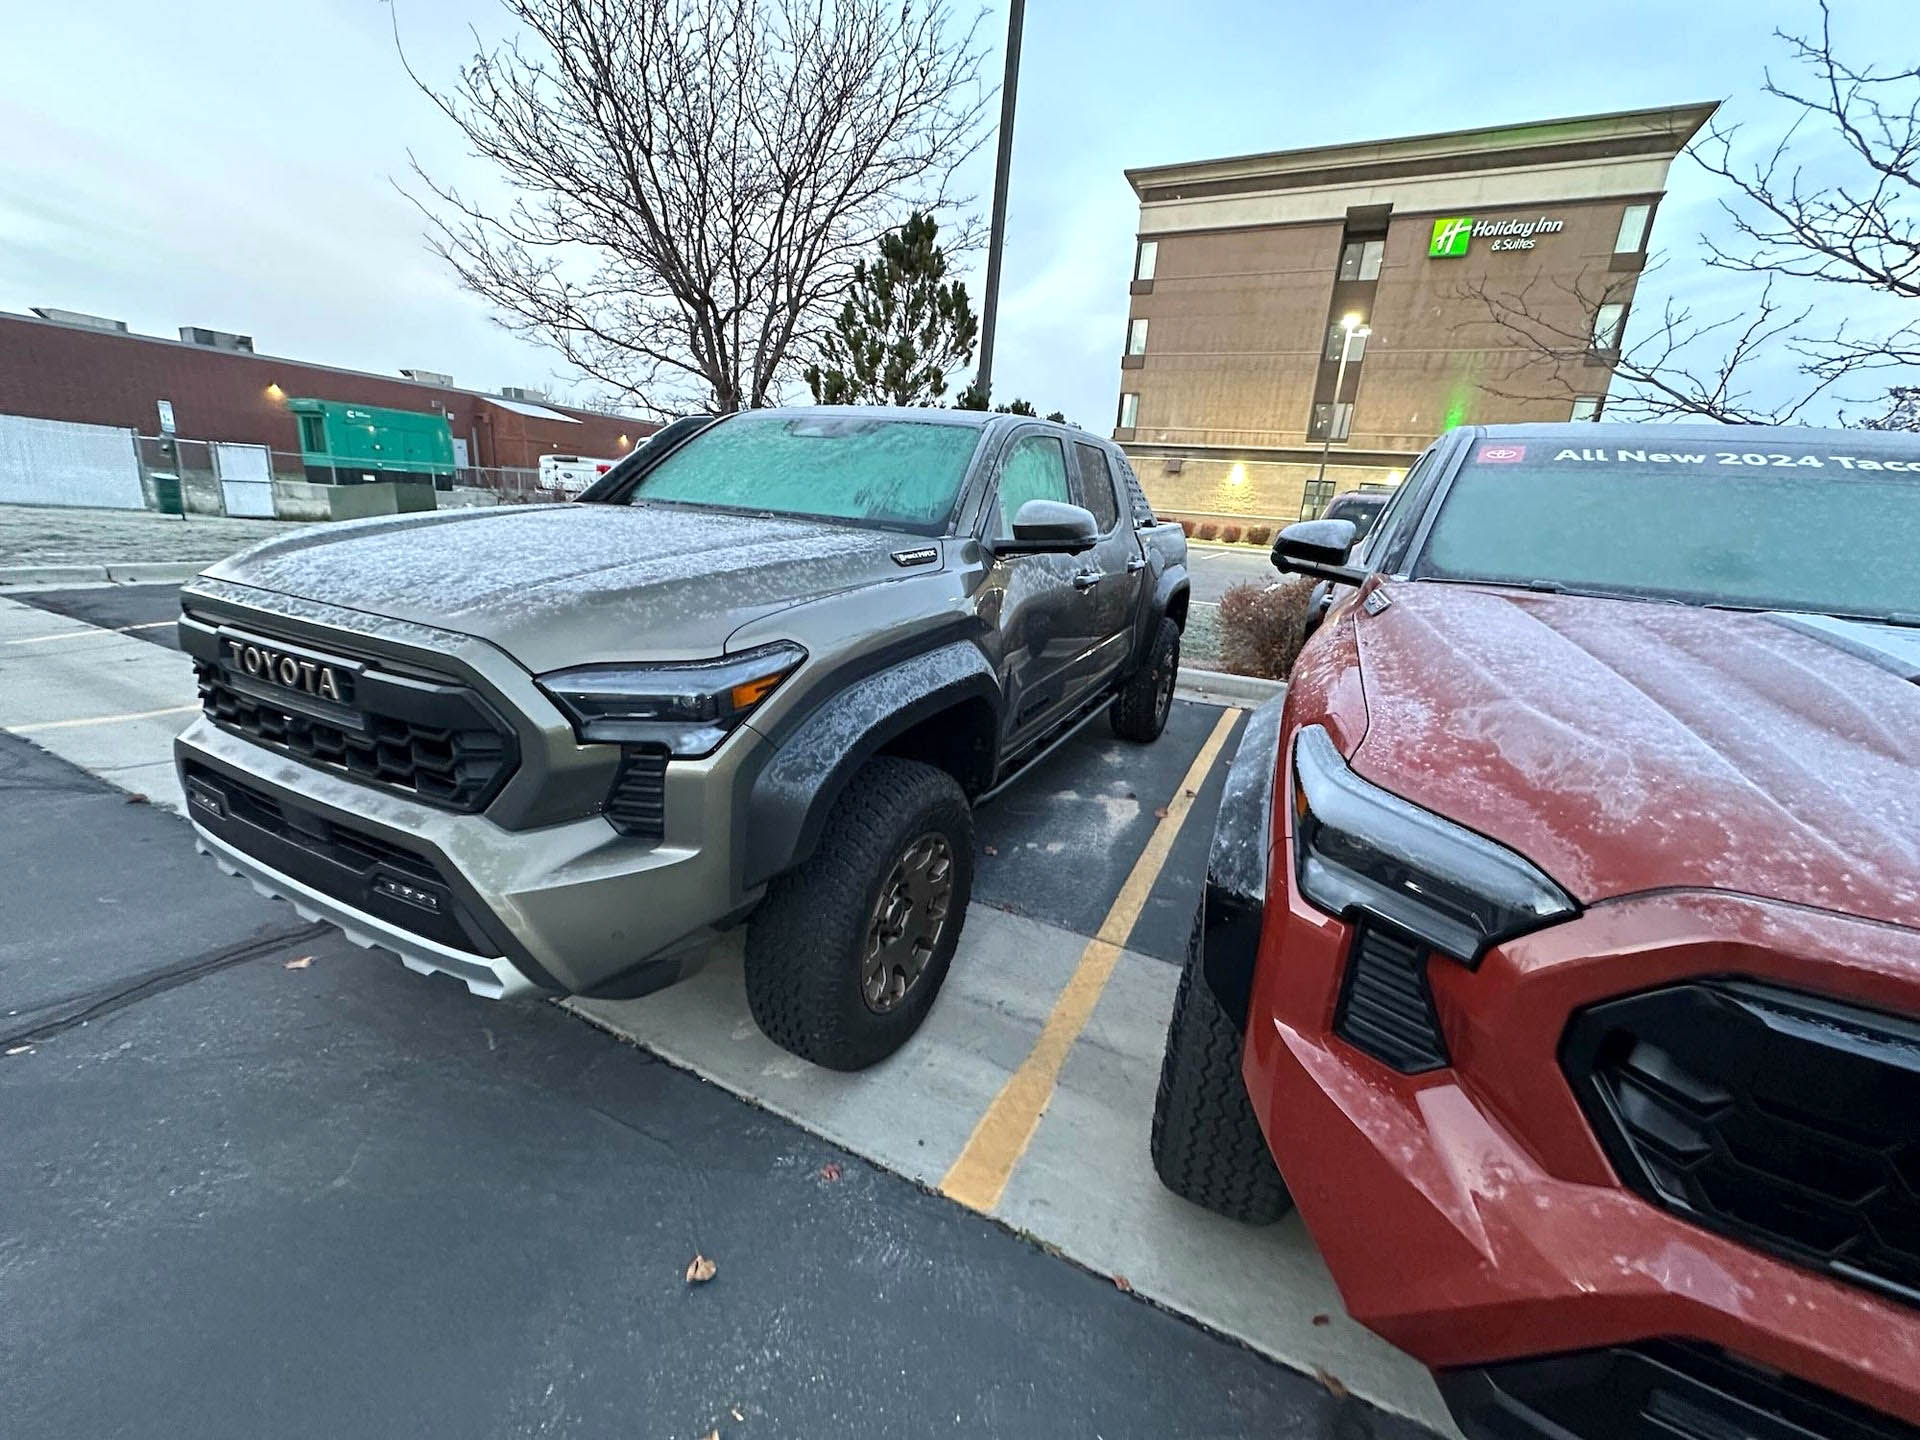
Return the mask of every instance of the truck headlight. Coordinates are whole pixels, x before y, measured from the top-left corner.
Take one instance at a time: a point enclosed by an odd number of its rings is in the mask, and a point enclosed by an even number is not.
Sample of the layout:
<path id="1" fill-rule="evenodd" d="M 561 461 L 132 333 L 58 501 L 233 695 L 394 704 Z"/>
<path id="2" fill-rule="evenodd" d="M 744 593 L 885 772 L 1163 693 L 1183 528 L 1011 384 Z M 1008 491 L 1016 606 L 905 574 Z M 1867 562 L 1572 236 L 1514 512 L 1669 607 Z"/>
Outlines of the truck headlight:
<path id="1" fill-rule="evenodd" d="M 1307 900 L 1341 919 L 1366 913 L 1384 920 L 1452 958 L 1473 966 L 1490 946 L 1575 913 L 1578 905 L 1557 884 L 1522 856 L 1360 778 L 1348 766 L 1323 726 L 1302 727 L 1294 743 L 1294 860 L 1297 883 Z"/>
<path id="2" fill-rule="evenodd" d="M 806 659 L 806 651 L 792 642 L 779 642 L 709 661 L 586 665 L 538 676 L 538 683 L 568 717 L 581 742 L 652 743 L 665 745 L 674 756 L 689 758 L 708 755 Z"/>

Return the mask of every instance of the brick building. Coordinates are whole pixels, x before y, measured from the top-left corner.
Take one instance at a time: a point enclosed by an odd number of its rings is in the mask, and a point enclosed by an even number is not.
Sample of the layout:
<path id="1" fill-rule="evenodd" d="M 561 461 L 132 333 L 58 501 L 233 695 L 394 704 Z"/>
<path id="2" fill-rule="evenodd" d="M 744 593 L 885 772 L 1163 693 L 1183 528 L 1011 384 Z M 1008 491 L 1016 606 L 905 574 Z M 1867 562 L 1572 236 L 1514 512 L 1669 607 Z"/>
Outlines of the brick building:
<path id="1" fill-rule="evenodd" d="M 461 465 L 536 469 L 542 453 L 618 458 L 656 427 L 645 421 L 429 382 L 376 375 L 252 353 L 219 344 L 239 338 L 194 331 L 215 343 L 194 343 L 133 334 L 100 325 L 0 313 L 0 413 L 129 428 L 147 436 L 159 431 L 158 402 L 170 402 L 178 435 L 187 439 L 252 443 L 297 457 L 301 448 L 297 421 L 285 403 L 294 396 L 446 415 Z"/>
<path id="2" fill-rule="evenodd" d="M 1129 170 L 1141 210 L 1114 437 L 1128 451 L 1154 504 L 1175 514 L 1245 514 L 1286 521 L 1317 513 L 1334 491 L 1396 481 L 1431 438 L 1456 424 L 1595 419 L 1602 408 L 1671 161 L 1717 108 L 1710 103 Z M 1519 300 L 1568 345 L 1545 357 L 1513 329 L 1490 321 L 1488 295 Z M 1349 316 L 1371 332 L 1349 343 L 1341 325 Z M 1324 483 L 1316 479 L 1323 445 L 1332 441 Z"/>

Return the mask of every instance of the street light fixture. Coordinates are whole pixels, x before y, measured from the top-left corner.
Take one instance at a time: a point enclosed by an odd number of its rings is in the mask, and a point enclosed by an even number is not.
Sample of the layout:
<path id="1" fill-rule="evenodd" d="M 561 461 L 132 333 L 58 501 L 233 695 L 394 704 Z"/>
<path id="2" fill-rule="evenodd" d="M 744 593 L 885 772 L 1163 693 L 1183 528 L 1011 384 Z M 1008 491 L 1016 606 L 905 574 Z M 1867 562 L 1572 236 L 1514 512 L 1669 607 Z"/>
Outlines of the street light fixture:
<path id="1" fill-rule="evenodd" d="M 1343 333 L 1335 386 L 1324 436 L 1316 483 L 1316 495 L 1323 481 L 1334 430 L 1337 425 L 1345 372 L 1348 365 L 1353 343 L 1357 339 L 1363 341 L 1372 333 L 1359 312 L 1349 312 L 1339 322 Z"/>

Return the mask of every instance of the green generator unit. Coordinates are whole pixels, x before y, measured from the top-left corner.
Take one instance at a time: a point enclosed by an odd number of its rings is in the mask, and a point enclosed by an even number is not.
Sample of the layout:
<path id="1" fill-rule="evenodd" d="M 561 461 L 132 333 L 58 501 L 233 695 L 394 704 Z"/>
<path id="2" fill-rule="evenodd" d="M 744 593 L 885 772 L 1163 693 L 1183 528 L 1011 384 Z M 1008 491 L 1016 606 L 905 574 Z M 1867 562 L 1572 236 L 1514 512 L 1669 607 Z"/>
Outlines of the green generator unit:
<path id="1" fill-rule="evenodd" d="M 290 398 L 286 403 L 298 422 L 305 476 L 312 483 L 346 485 L 388 482 L 427 484 L 443 489 L 451 487 L 455 471 L 454 448 L 445 414 L 404 411 L 308 398 Z"/>

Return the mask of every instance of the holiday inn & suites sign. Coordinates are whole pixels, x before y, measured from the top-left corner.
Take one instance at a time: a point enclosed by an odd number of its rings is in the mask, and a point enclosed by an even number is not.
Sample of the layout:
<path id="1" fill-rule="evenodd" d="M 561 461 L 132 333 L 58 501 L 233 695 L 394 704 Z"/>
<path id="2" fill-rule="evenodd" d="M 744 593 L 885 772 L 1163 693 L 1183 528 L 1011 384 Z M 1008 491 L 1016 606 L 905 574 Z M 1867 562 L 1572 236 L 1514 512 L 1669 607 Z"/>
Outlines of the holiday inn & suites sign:
<path id="1" fill-rule="evenodd" d="M 1433 222 L 1429 251 L 1429 258 L 1457 258 L 1467 256 L 1475 236 L 1492 241 L 1488 248 L 1495 251 L 1533 250 L 1536 236 L 1557 233 L 1564 229 L 1564 220 L 1545 217 L 1527 220 L 1486 220 L 1469 217 L 1443 217 Z"/>

